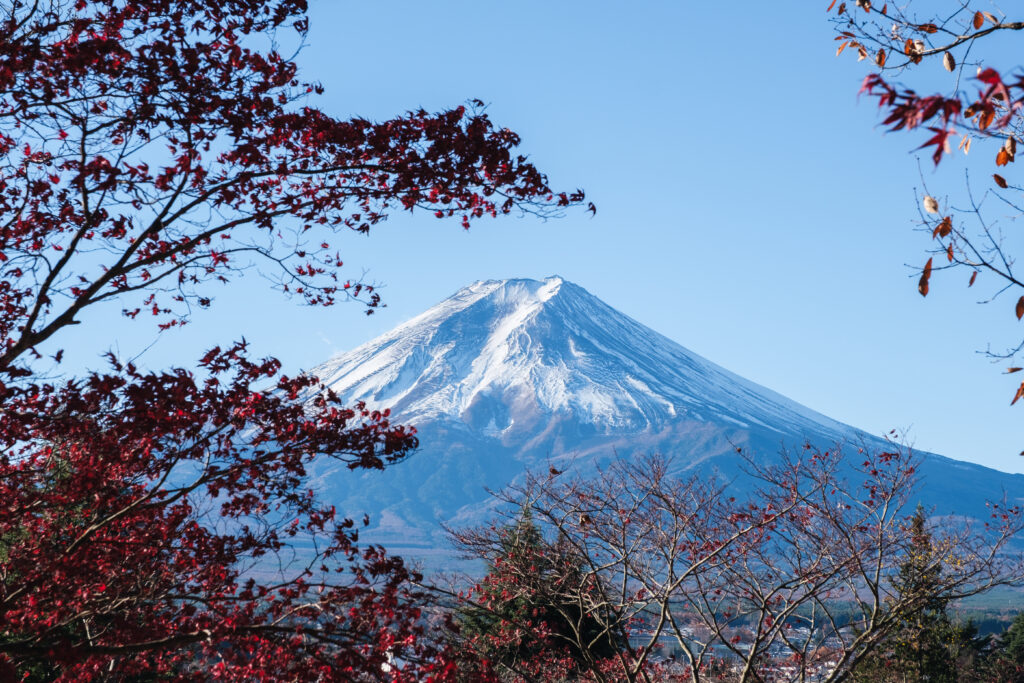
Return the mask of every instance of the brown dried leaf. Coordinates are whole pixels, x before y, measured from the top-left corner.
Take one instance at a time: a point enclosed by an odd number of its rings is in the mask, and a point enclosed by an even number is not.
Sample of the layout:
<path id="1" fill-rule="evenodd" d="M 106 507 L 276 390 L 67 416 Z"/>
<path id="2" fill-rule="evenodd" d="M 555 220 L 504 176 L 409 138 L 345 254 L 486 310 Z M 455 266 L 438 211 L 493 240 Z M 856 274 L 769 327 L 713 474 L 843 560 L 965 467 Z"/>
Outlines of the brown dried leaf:
<path id="1" fill-rule="evenodd" d="M 996 166 L 1006 166 L 1009 162 L 1009 155 L 1005 148 L 1001 148 L 998 152 L 996 158 Z M 1006 185 L 1000 185 L 1004 187 Z M 997 179 L 997 183 L 999 182 Z"/>
<path id="2" fill-rule="evenodd" d="M 1020 320 L 1024 315 L 1024 296 L 1021 296 L 1018 301 L 1015 308 L 1016 317 Z"/>
<path id="3" fill-rule="evenodd" d="M 880 67 L 884 67 L 886 60 L 886 54 L 884 49 L 880 49 L 876 55 L 875 60 L 876 65 Z"/>
<path id="4" fill-rule="evenodd" d="M 937 201 L 934 197 L 929 196 L 925 195 L 923 202 L 923 205 L 926 212 L 931 213 L 938 213 L 939 209 L 939 205 Z"/>
<path id="5" fill-rule="evenodd" d="M 946 70 L 950 72 L 954 71 L 956 66 L 956 62 L 952 54 L 948 51 L 944 53 L 943 60 L 943 65 Z"/>
<path id="6" fill-rule="evenodd" d="M 984 110 L 979 114 L 978 119 L 978 125 L 981 130 L 985 130 L 990 126 L 994 119 L 994 111 L 988 110 Z"/>
<path id="7" fill-rule="evenodd" d="M 952 232 L 951 217 L 946 215 L 942 220 L 933 230 L 933 240 L 937 237 L 946 237 Z"/>
<path id="8" fill-rule="evenodd" d="M 1008 187 L 1007 181 L 999 174 L 993 174 L 993 178 L 995 182 L 999 187 L 1004 189 Z"/>
<path id="9" fill-rule="evenodd" d="M 986 11 L 981 12 L 985 18 L 990 21 L 993 25 L 997 25 L 1001 22 L 992 14 Z"/>
<path id="10" fill-rule="evenodd" d="M 975 282 L 978 274 L 978 271 L 974 271 L 971 276 L 969 280 L 969 285 L 967 286 L 971 287 Z"/>
<path id="11" fill-rule="evenodd" d="M 1009 367 L 1006 371 L 1005 370 L 1006 374 L 1011 374 L 1019 371 L 1024 370 L 1024 368 L 1020 367 Z"/>
<path id="12" fill-rule="evenodd" d="M 949 262 L 952 262 L 954 258 L 953 245 L 951 243 L 947 245 L 946 255 Z"/>
<path id="13" fill-rule="evenodd" d="M 923 296 L 927 296 L 929 289 L 929 283 L 932 267 L 932 259 L 929 258 L 923 270 L 918 287 L 919 293 Z"/>
<path id="14" fill-rule="evenodd" d="M 980 29 L 984 22 L 984 15 L 980 11 L 976 11 L 973 17 L 973 27 L 976 29 Z"/>
<path id="15" fill-rule="evenodd" d="M 837 57 L 842 53 L 849 44 L 849 41 L 843 41 L 845 42 L 841 43 L 837 49 L 836 54 Z"/>

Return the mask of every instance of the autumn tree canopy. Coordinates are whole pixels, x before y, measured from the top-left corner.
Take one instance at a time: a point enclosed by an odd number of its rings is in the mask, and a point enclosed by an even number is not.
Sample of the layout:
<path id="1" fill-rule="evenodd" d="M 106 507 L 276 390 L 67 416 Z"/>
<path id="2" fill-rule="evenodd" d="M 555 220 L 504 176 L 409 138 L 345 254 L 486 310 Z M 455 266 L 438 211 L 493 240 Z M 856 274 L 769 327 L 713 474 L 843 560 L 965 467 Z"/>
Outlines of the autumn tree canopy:
<path id="1" fill-rule="evenodd" d="M 272 286 L 316 306 L 354 298 L 372 310 L 380 300 L 372 288 L 344 274 L 342 254 L 332 245 L 343 231 L 367 232 L 395 210 L 415 211 L 462 222 L 521 211 L 550 215 L 583 200 L 582 192 L 556 192 L 517 149 L 519 136 L 492 123 L 479 102 L 436 113 L 412 111 L 386 121 L 340 120 L 314 106 L 321 86 L 300 78 L 295 63 L 275 46 L 306 34 L 306 0 L 6 0 L 0 8 L 0 474 L 0 678 L 38 671 L 65 681 L 161 676 L 182 680 L 350 680 L 450 676 L 458 655 L 427 645 L 409 570 L 381 548 L 357 546 L 357 524 L 307 490 L 304 470 L 313 457 L 336 457 L 354 468 L 380 468 L 399 461 L 417 444 L 414 429 L 389 423 L 389 414 L 341 404 L 312 377 L 282 377 L 276 359 L 251 360 L 243 344 L 214 339 L 196 367 L 149 373 L 111 356 L 109 366 L 78 378 L 60 375 L 61 346 L 71 343 L 86 308 L 115 300 L 129 319 L 151 318 L 161 331 L 189 322 L 190 311 L 212 305 L 211 285 L 232 282 L 254 263 L 275 274 Z"/>
<path id="2" fill-rule="evenodd" d="M 983 299 L 1001 302 L 1000 308 L 1020 320 L 1024 317 L 1024 277 L 1017 271 L 1012 229 L 1024 211 L 1020 198 L 1022 186 L 1013 174 L 1018 142 L 1024 137 L 1024 75 L 1021 64 L 1009 60 L 993 45 L 999 38 L 1024 30 L 1024 17 L 1013 17 L 1014 7 L 1007 6 L 1008 14 L 989 2 L 928 2 L 888 3 L 859 0 L 832 4 L 827 7 L 837 33 L 837 55 L 852 55 L 871 67 L 861 86 L 861 95 L 875 100 L 882 111 L 882 124 L 890 131 L 908 132 L 912 137 L 910 144 L 928 152 L 933 165 L 956 163 L 951 157 L 984 155 L 990 167 L 982 178 L 968 176 L 964 187 L 925 188 L 919 211 L 921 228 L 930 236 L 931 244 L 917 284 L 923 297 L 929 294 L 933 273 L 944 270 L 963 271 L 966 286 L 985 285 Z M 1013 361 L 1024 348 L 1023 341 L 1011 343 L 1005 350 L 990 351 L 990 356 L 1011 361 L 1009 373 L 1021 370 Z M 1014 404 L 1024 396 L 1024 382 L 1011 399 Z M 945 74 L 945 79 L 935 86 L 935 74 Z"/>
<path id="3" fill-rule="evenodd" d="M 487 632 L 471 628 L 460 633 L 463 648 L 493 652 L 492 634 L 503 632 L 527 641 L 548 640 L 552 646 L 530 658 L 517 649 L 518 660 L 499 671 L 507 681 L 544 681 L 543 671 L 569 671 L 564 680 L 587 677 L 600 681 L 844 681 L 873 653 L 892 646 L 894 638 L 907 635 L 922 612 L 1024 578 L 1024 559 L 1008 545 L 1024 527 L 1020 508 L 992 502 L 988 520 L 924 532 L 925 516 L 908 514 L 917 482 L 918 458 L 908 450 L 818 450 L 809 445 L 798 453 L 786 453 L 771 463 L 747 455 L 748 474 L 757 485 L 752 493 L 731 495 L 727 485 L 704 473 L 687 472 L 662 456 L 616 460 L 592 478 L 573 472 L 534 472 L 495 495 L 513 515 L 526 508 L 538 527 L 529 552 L 510 552 L 506 520 L 452 531 L 453 541 L 462 552 L 498 568 L 454 597 L 494 620 Z M 508 605 L 538 605 L 559 613 L 562 622 L 587 624 L 587 628 L 553 630 L 539 616 L 546 610 L 509 610 Z M 561 567 L 557 581 L 538 581 L 541 567 Z M 589 652 L 589 657 L 558 658 L 571 639 L 571 650 Z"/>

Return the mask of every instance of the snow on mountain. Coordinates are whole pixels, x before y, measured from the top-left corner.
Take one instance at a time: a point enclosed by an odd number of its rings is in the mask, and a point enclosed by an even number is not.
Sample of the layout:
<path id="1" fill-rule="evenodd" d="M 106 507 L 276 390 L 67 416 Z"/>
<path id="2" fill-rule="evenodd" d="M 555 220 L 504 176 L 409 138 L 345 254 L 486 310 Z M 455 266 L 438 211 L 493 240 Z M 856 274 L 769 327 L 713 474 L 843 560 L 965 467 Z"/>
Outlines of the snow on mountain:
<path id="1" fill-rule="evenodd" d="M 441 417 L 464 419 L 487 397 L 515 394 L 533 402 L 545 413 L 567 412 L 604 430 L 647 428 L 684 415 L 700 420 L 722 418 L 744 427 L 753 423 L 781 433 L 820 433 L 823 429 L 837 436 L 848 436 L 851 429 L 727 371 L 613 309 L 578 286 L 555 276 L 542 280 L 478 281 L 394 330 L 315 369 L 316 374 L 344 398 L 388 407 L 410 422 Z M 492 414 L 491 430 L 503 431 L 513 426 L 507 413 L 503 416 Z"/>
<path id="2" fill-rule="evenodd" d="M 882 441 L 813 411 L 723 369 L 617 311 L 579 287 L 556 276 L 540 281 L 523 279 L 478 281 L 395 329 L 314 369 L 315 373 L 347 402 L 363 400 L 373 407 L 390 407 L 394 422 L 417 426 L 422 448 L 408 460 L 384 472 L 355 473 L 321 462 L 316 473 L 319 485 L 340 509 L 354 515 L 368 512 L 375 521 L 369 537 L 408 554 L 426 556 L 444 546 L 439 524 L 481 522 L 491 502 L 486 490 L 501 488 L 529 467 L 542 467 L 550 462 L 585 470 L 612 458 L 654 452 L 670 454 L 679 470 L 697 469 L 740 480 L 736 445 L 770 457 L 781 449 L 812 442 L 827 448 L 837 442 L 880 447 Z M 959 503 L 961 513 L 980 514 L 985 499 L 1024 492 L 1024 478 L 929 454 L 922 468 L 926 481 L 924 503 Z"/>

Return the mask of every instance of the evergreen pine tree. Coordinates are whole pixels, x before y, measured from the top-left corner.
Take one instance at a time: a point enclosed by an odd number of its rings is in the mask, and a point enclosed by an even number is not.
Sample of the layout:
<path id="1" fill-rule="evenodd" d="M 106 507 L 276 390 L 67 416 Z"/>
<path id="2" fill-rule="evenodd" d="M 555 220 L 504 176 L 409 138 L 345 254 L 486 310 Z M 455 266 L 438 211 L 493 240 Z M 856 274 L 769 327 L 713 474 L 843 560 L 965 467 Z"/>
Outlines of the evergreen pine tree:
<path id="1" fill-rule="evenodd" d="M 1024 612 L 1021 612 L 1015 619 L 1007 630 L 1000 639 L 1000 647 L 1005 657 L 1016 664 L 1024 666 Z"/>
<path id="2" fill-rule="evenodd" d="M 948 600 L 941 588 L 942 563 L 937 559 L 941 549 L 935 547 L 927 527 L 927 516 L 920 505 L 910 520 L 911 544 L 892 584 L 902 600 L 909 598 L 918 608 L 904 615 L 899 627 L 888 640 L 880 645 L 878 650 L 858 665 L 853 679 L 859 683 L 959 683 L 963 667 L 972 666 L 984 643 L 973 623 L 955 624 L 947 614 Z"/>
<path id="3" fill-rule="evenodd" d="M 1014 620 L 1006 631 L 992 642 L 992 646 L 977 666 L 971 681 L 977 681 L 981 683 L 1024 683 L 1024 612 L 1021 612 Z"/>
<path id="4" fill-rule="evenodd" d="M 524 508 L 517 519 L 500 531 L 498 551 L 489 560 L 487 574 L 480 584 L 475 605 L 460 609 L 459 620 L 462 637 L 472 641 L 492 663 L 504 669 L 514 671 L 546 657 L 563 657 L 580 664 L 598 661 L 614 656 L 618 650 L 615 639 L 597 618 L 584 612 L 579 599 L 583 583 L 579 561 L 574 561 L 568 549 L 547 541 L 528 508 Z"/>

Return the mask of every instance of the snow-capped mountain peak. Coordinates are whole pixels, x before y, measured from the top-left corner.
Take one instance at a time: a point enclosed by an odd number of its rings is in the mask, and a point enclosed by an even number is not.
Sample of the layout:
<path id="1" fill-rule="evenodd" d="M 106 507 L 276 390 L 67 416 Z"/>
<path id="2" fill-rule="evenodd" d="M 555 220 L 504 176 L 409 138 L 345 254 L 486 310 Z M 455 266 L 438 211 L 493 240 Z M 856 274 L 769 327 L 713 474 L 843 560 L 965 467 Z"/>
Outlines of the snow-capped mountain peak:
<path id="1" fill-rule="evenodd" d="M 367 512 L 375 522 L 364 536 L 413 557 L 434 558 L 446 544 L 439 522 L 456 525 L 482 522 L 493 502 L 486 490 L 502 489 L 529 468 L 545 468 L 553 462 L 585 473 L 612 459 L 659 452 L 672 457 L 673 468 L 719 476 L 735 487 L 749 486 L 736 446 L 766 459 L 809 442 L 826 449 L 845 441 L 848 448 L 890 448 L 887 443 L 824 416 L 723 369 L 617 311 L 579 287 L 556 276 L 539 281 L 522 279 L 477 281 L 395 329 L 313 370 L 348 403 L 362 400 L 375 407 L 390 407 L 394 421 L 418 428 L 422 448 L 407 461 L 381 472 L 354 473 L 328 459 L 316 465 L 314 477 L 330 500 L 348 513 Z M 1004 491 L 1024 491 L 1024 478 L 928 454 L 918 471 L 925 480 L 921 501 L 928 505 L 957 503 L 958 512 L 976 516 L 985 512 L 984 501 Z"/>
<path id="2" fill-rule="evenodd" d="M 807 430 L 849 434 L 848 428 L 724 370 L 604 304 L 581 287 L 554 276 L 540 281 L 525 279 L 477 281 L 390 332 L 320 366 L 314 371 L 333 389 L 349 401 L 364 400 L 375 406 L 390 407 L 398 420 L 414 423 L 426 418 L 460 419 L 498 432 L 512 428 L 517 419 L 533 422 L 542 415 L 569 414 L 601 431 L 613 428 L 645 429 L 682 416 L 696 420 L 723 419 L 743 427 L 754 425 L 797 434 Z"/>

